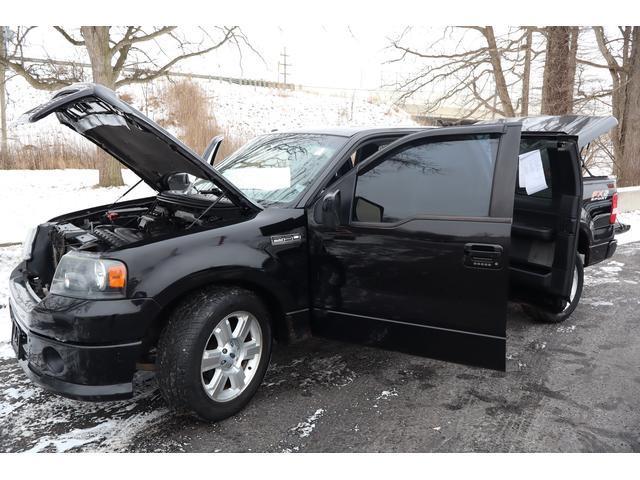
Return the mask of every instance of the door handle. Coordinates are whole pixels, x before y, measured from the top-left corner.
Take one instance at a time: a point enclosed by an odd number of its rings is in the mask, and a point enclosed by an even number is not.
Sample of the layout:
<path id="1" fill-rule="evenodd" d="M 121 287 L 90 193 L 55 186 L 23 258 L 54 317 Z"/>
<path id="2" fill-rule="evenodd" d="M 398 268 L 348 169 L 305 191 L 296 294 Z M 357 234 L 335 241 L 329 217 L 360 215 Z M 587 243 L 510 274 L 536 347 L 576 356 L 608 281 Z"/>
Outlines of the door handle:
<path id="1" fill-rule="evenodd" d="M 502 245 L 474 243 L 468 243 L 464 245 L 464 265 L 471 268 L 496 269 L 501 269 L 503 263 L 502 259 L 503 255 L 503 250 Z"/>

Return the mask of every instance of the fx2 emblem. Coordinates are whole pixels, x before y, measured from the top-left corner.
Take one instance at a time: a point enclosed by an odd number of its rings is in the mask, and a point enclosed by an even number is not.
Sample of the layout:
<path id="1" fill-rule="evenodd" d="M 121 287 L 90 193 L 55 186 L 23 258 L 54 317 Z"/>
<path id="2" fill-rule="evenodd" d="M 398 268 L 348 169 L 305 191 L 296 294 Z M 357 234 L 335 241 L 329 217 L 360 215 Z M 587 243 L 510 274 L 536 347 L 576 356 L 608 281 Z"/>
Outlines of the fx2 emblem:
<path id="1" fill-rule="evenodd" d="M 299 233 L 294 233 L 292 234 L 274 235 L 270 237 L 272 246 L 278 246 L 292 244 L 300 243 L 303 236 Z"/>
<path id="2" fill-rule="evenodd" d="M 597 190 L 592 192 L 591 199 L 592 201 L 599 200 L 603 200 L 609 197 L 609 190 Z"/>

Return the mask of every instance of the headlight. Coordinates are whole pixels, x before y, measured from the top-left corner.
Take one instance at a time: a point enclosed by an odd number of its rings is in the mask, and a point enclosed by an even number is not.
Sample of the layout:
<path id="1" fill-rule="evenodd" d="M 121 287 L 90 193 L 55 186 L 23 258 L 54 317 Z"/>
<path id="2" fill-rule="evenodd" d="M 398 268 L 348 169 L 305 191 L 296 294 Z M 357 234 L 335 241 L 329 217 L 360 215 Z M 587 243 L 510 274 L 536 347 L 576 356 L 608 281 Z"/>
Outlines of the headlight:
<path id="1" fill-rule="evenodd" d="M 37 230 L 37 226 L 29 230 L 22 246 L 22 260 L 31 260 L 32 254 L 33 245 Z"/>
<path id="2" fill-rule="evenodd" d="M 91 299 L 125 298 L 127 272 L 125 264 L 117 260 L 103 259 L 94 254 L 75 252 L 69 252 L 62 257 L 58 265 L 49 291 L 53 294 L 71 297 Z"/>

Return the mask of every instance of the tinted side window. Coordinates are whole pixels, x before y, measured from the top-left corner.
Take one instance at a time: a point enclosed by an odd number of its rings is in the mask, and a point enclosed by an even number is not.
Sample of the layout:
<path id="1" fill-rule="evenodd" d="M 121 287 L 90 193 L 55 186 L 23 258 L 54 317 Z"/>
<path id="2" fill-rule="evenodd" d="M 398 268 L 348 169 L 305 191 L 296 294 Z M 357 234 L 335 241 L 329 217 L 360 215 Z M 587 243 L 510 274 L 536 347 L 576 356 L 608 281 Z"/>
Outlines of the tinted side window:
<path id="1" fill-rule="evenodd" d="M 392 153 L 372 168 L 360 171 L 357 181 L 352 220 L 358 221 L 391 223 L 419 215 L 470 216 L 488 216 L 494 168 L 499 140 L 486 135 L 470 136 L 413 145 Z"/>

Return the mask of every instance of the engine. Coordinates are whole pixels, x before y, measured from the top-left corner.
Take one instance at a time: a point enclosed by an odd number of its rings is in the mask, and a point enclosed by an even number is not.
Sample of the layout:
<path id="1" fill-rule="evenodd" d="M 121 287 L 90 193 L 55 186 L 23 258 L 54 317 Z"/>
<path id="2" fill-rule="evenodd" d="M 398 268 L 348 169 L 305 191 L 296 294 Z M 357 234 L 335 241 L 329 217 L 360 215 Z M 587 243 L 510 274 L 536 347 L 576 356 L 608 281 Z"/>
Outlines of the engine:
<path id="1" fill-rule="evenodd" d="M 57 265 L 62 255 L 72 250 L 78 250 L 92 252 L 99 252 L 111 249 L 123 247 L 132 243 L 187 229 L 195 225 L 199 226 L 214 223 L 222 219 L 205 208 L 193 207 L 184 207 L 173 205 L 163 205 L 156 201 L 153 205 L 142 207 L 131 207 L 110 209 L 105 212 L 62 223 L 51 224 L 49 233 L 52 250 L 53 265 Z"/>

